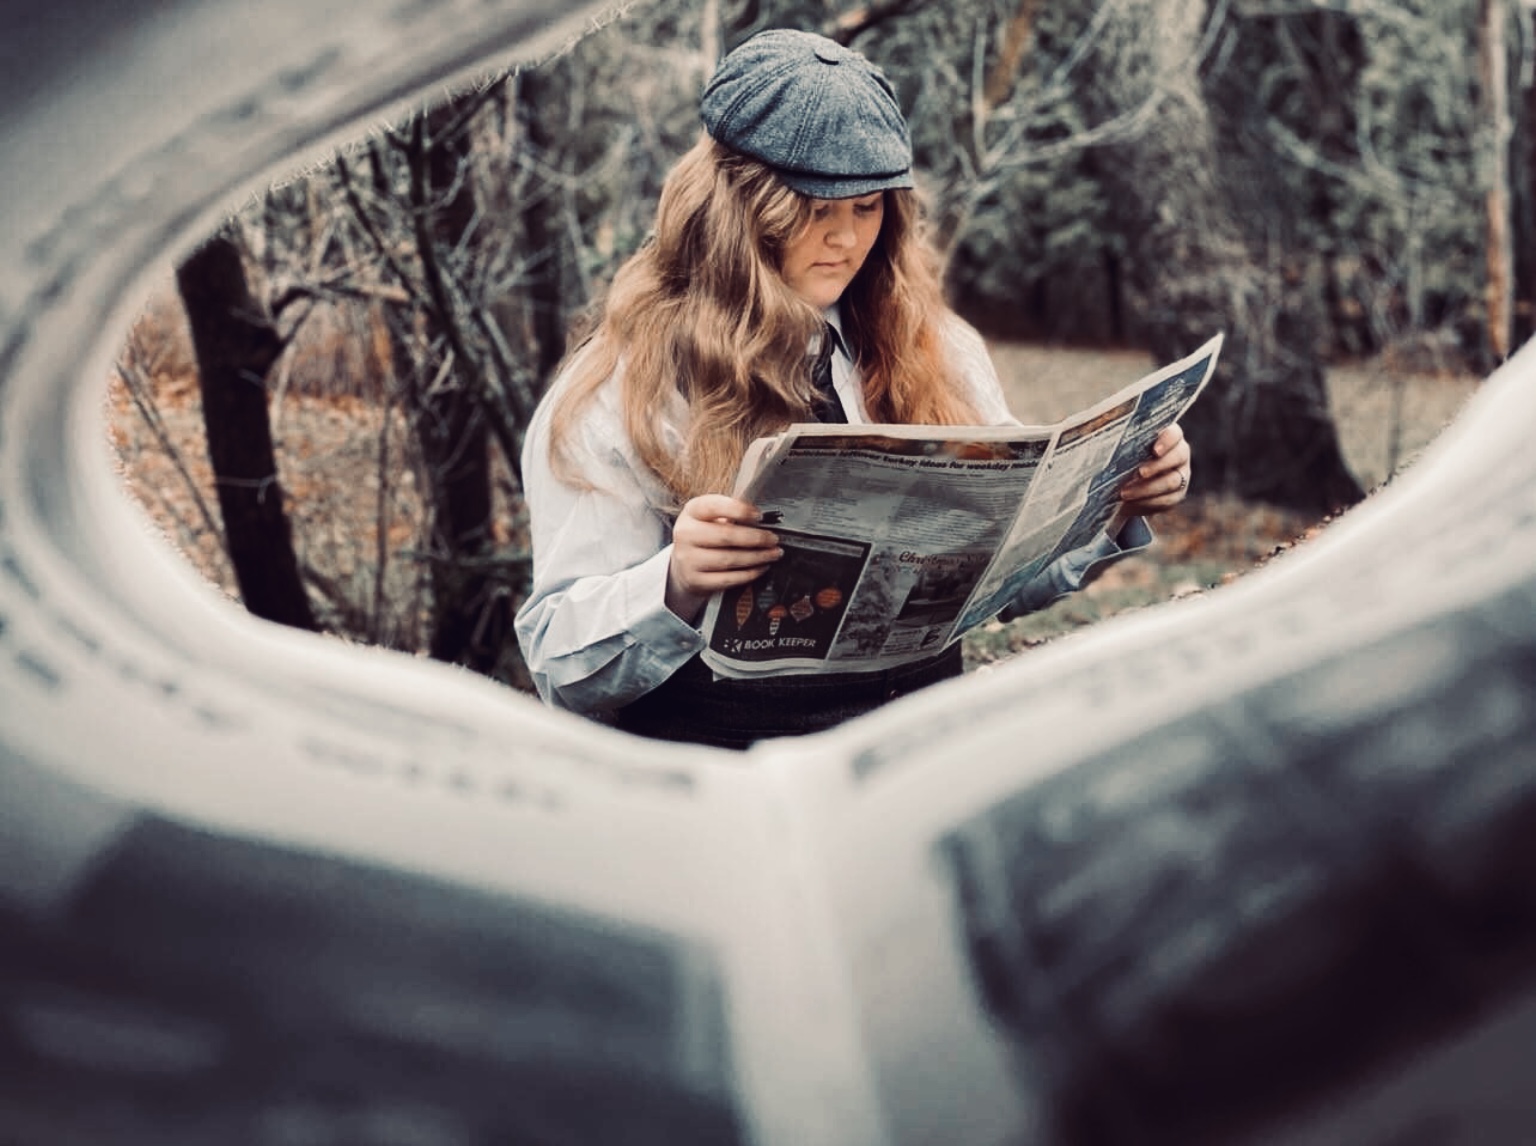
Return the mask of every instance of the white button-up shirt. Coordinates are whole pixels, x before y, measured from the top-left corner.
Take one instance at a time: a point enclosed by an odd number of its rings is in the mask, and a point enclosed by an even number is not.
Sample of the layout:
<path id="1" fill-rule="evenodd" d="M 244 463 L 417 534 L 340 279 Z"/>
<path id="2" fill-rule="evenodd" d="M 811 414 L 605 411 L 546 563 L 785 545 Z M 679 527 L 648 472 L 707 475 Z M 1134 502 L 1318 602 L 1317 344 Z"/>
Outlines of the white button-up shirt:
<path id="1" fill-rule="evenodd" d="M 533 558 L 533 586 L 514 623 L 522 651 L 541 696 L 550 704 L 598 717 L 636 699 L 662 683 L 706 645 L 700 632 L 668 609 L 664 601 L 672 543 L 671 495 L 640 460 L 625 430 L 621 398 L 621 366 L 588 403 L 570 446 L 571 463 L 592 488 L 575 488 L 553 474 L 550 456 L 550 413 L 555 398 L 569 379 L 569 368 L 555 380 L 529 426 L 521 461 L 525 500 L 529 512 Z M 1078 588 L 1091 572 L 1150 543 L 1151 533 L 1141 519 L 1132 519 L 1117 542 L 1104 535 L 1047 567 L 1004 611 L 1011 617 L 1031 612 Z M 983 424 L 1015 424 L 983 339 L 970 325 L 952 318 L 947 329 L 949 355 Z M 840 347 L 833 357 L 833 383 L 851 425 L 869 424 L 858 371 Z M 676 394 L 658 415 L 666 444 L 680 450 L 689 413 L 682 394 Z M 835 306 L 826 316 L 838 326 Z"/>

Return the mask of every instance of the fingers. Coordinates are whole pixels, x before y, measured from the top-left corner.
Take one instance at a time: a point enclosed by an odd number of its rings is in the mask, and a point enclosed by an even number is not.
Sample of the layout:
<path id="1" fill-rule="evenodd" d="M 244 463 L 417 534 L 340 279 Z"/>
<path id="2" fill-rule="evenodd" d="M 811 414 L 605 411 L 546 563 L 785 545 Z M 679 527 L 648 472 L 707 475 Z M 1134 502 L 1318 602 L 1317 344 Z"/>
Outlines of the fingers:
<path id="1" fill-rule="evenodd" d="M 777 535 L 755 525 L 761 516 L 758 510 L 748 503 L 721 495 L 704 495 L 689 501 L 684 505 L 674 526 L 673 537 L 676 546 L 694 549 L 760 551 L 777 549 Z M 761 563 L 765 558 L 759 557 L 757 563 Z"/>
<path id="2" fill-rule="evenodd" d="M 1185 443 L 1185 448 L 1188 448 L 1182 428 L 1178 423 L 1174 423 L 1164 429 L 1153 443 L 1152 452 L 1155 457 L 1161 457 L 1181 443 Z"/>
<path id="3" fill-rule="evenodd" d="M 1124 495 L 1121 507 L 1125 516 L 1144 516 L 1169 510 L 1182 503 L 1186 496 L 1186 487 L 1179 487 L 1177 477 L 1170 480 L 1174 488 L 1165 492 L 1156 493 L 1138 497 L 1128 497 Z"/>
<path id="4" fill-rule="evenodd" d="M 1174 495 L 1184 496 L 1192 469 L 1186 464 L 1173 468 L 1157 472 L 1152 476 L 1135 479 L 1126 483 L 1120 490 L 1121 499 L 1128 502 L 1162 498 Z"/>
<path id="5" fill-rule="evenodd" d="M 679 519 L 688 518 L 703 520 L 723 519 L 742 522 L 753 522 L 759 519 L 760 515 L 756 507 L 740 499 L 720 494 L 704 494 L 690 500 L 680 509 Z"/>
<path id="6" fill-rule="evenodd" d="M 1121 487 L 1120 494 L 1124 512 L 1131 515 L 1144 515 L 1171 509 L 1185 499 L 1192 471 L 1191 450 L 1180 426 L 1174 424 L 1165 429 L 1153 443 L 1152 456 L 1137 469 L 1135 475 Z"/>
<path id="7" fill-rule="evenodd" d="M 1124 484 L 1120 490 L 1121 501 L 1127 503 L 1141 503 L 1151 501 L 1165 502 L 1165 508 L 1177 503 L 1186 495 L 1192 468 L 1186 463 L 1166 470 L 1160 470 L 1149 476 L 1136 478 Z"/>
<path id="8" fill-rule="evenodd" d="M 1152 457 L 1138 467 L 1137 476 L 1143 479 L 1155 479 L 1165 474 L 1187 468 L 1191 458 L 1191 449 L 1179 426 L 1175 424 L 1165 429 L 1154 442 L 1151 451 Z"/>
<path id="9" fill-rule="evenodd" d="M 684 588 L 696 592 L 709 592 L 751 581 L 783 553 L 778 547 L 746 549 L 675 549 L 672 564 Z"/>
<path id="10" fill-rule="evenodd" d="M 666 597 L 668 607 L 690 621 L 711 593 L 754 581 L 782 552 L 776 534 L 749 524 L 761 519 L 757 509 L 744 501 L 719 495 L 704 495 L 685 503 L 674 526 L 672 554 L 669 565 Z"/>

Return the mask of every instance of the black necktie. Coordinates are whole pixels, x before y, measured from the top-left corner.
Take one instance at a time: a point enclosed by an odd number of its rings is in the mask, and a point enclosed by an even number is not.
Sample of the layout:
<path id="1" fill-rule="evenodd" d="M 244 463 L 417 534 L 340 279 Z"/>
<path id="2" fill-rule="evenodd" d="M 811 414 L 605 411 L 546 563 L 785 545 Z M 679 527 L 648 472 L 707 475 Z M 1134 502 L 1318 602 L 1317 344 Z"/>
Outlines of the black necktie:
<path id="1" fill-rule="evenodd" d="M 832 359 L 839 338 L 831 324 L 825 324 L 820 350 L 812 369 L 812 378 L 816 391 L 812 413 L 817 422 L 846 424 L 848 420 L 834 386 L 832 375 Z"/>

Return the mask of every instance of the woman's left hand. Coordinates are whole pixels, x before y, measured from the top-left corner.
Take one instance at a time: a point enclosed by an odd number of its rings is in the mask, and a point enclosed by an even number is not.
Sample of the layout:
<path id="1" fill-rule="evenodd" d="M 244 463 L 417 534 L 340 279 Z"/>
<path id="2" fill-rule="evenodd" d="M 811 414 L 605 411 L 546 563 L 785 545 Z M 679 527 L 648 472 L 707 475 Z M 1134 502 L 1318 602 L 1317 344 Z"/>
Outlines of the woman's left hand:
<path id="1" fill-rule="evenodd" d="M 1191 471 L 1191 450 L 1180 426 L 1174 423 L 1164 430 L 1153 443 L 1152 455 L 1120 489 L 1121 504 L 1115 515 L 1118 525 L 1133 516 L 1145 516 L 1166 511 L 1181 503 L 1186 498 Z"/>

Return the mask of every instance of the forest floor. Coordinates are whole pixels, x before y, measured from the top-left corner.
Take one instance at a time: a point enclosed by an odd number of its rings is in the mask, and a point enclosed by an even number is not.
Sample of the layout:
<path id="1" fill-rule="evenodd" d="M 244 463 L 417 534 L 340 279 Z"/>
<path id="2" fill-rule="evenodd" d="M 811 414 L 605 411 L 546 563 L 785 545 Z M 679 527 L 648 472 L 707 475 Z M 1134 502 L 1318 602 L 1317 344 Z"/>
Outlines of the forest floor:
<path id="1" fill-rule="evenodd" d="M 405 649 L 421 647 L 419 507 L 413 472 L 401 463 L 405 430 L 397 416 L 387 429 L 378 404 L 355 396 L 323 397 L 290 391 L 273 412 L 281 476 L 301 561 L 310 571 L 324 621 L 361 639 Z M 967 668 L 993 663 L 1107 616 L 1208 590 L 1234 578 L 1328 526 L 1302 516 L 1227 498 L 1200 497 L 1156 519 L 1157 541 L 1150 550 L 1116 565 L 1088 589 L 1020 622 L 986 624 L 965 639 Z M 203 575 L 234 597 L 234 582 L 217 534 L 218 507 L 202 442 L 198 392 L 189 352 L 172 336 L 138 342 L 138 398 L 116 377 L 108 394 L 109 435 L 125 485 L 161 532 Z M 1367 490 L 1375 488 L 1407 464 L 1450 421 L 1479 384 L 1476 378 L 1447 372 L 1403 375 L 1374 362 L 1333 368 L 1329 374 L 1330 399 L 1347 460 Z M 992 349 L 1015 412 L 1025 423 L 1047 423 L 1108 396 L 1154 367 L 1145 354 L 1131 351 L 1092 351 L 998 343 Z M 515 501 L 507 501 L 498 541 L 515 545 L 520 531 Z M 387 555 L 382 577 L 378 555 Z"/>

